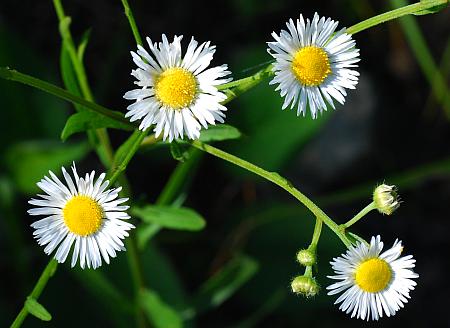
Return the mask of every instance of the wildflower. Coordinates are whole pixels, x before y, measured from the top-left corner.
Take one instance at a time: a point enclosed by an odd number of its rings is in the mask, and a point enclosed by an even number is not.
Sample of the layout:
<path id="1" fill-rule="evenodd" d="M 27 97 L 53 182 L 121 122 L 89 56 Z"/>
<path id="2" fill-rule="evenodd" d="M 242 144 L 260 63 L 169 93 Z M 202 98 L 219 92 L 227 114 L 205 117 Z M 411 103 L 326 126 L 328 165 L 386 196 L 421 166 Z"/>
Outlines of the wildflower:
<path id="1" fill-rule="evenodd" d="M 385 313 L 388 317 L 395 314 L 408 300 L 410 291 L 414 289 L 416 283 L 413 279 L 418 278 L 418 274 L 414 273 L 415 261 L 411 255 L 400 257 L 403 249 L 401 241 L 396 240 L 391 248 L 382 253 L 383 245 L 379 236 L 371 238 L 370 245 L 359 243 L 350 249 L 342 256 L 334 259 L 331 264 L 336 275 L 328 277 L 339 281 L 327 287 L 329 296 L 343 292 L 334 304 L 342 303 L 339 308 L 353 317 L 376 320 Z"/>
<path id="2" fill-rule="evenodd" d="M 293 292 L 297 294 L 301 294 L 307 297 L 311 297 L 317 295 L 320 289 L 319 285 L 317 283 L 314 278 L 307 276 L 303 275 L 305 276 L 299 276 L 295 277 L 291 283 L 291 288 Z"/>
<path id="3" fill-rule="evenodd" d="M 315 264 L 316 264 L 316 253 L 308 249 L 301 249 L 297 254 L 297 260 L 301 265 L 306 266 L 311 266 Z"/>
<path id="4" fill-rule="evenodd" d="M 217 86 L 232 80 L 224 77 L 230 74 L 227 65 L 218 66 L 207 69 L 215 52 L 215 47 L 208 42 L 200 44 L 192 38 L 183 58 L 181 47 L 182 36 L 175 36 L 173 42 L 169 43 L 164 33 L 160 43 L 153 43 L 150 38 L 146 38 L 151 54 L 138 44 L 137 53 L 131 52 L 134 61 L 138 68 L 130 73 L 138 80 L 134 83 L 141 88 L 125 92 L 124 99 L 135 100 L 127 109 L 126 117 L 130 117 L 131 122 L 142 119 L 139 129 L 145 130 L 155 123 L 154 133 L 157 138 L 161 133 L 164 140 L 168 139 L 170 143 L 174 138 L 182 138 L 185 134 L 190 140 L 199 138 L 201 126 L 207 130 L 209 124 L 215 125 L 215 120 L 223 124 L 226 108 L 220 103 L 226 99 L 226 95 L 218 91 Z"/>
<path id="5" fill-rule="evenodd" d="M 64 263 L 74 243 L 71 265 L 73 268 L 79 258 L 81 268 L 86 267 L 95 269 L 102 265 L 102 258 L 109 264 L 109 257 L 114 258 L 117 251 L 125 250 L 123 239 L 128 236 L 128 230 L 134 228 L 133 224 L 123 221 L 130 218 L 126 212 L 129 206 L 119 205 L 129 200 L 125 198 L 117 199 L 119 193 L 122 188 L 107 189 L 109 181 L 104 181 L 105 173 L 103 173 L 95 180 L 95 170 L 83 177 L 79 177 L 74 163 L 72 167 L 73 179 L 62 166 L 65 184 L 50 170 L 50 178 L 46 176 L 36 185 L 46 193 L 38 195 L 41 199 L 30 199 L 29 204 L 38 206 L 27 211 L 31 215 L 42 215 L 46 217 L 31 224 L 34 229 L 33 235 L 41 246 L 45 246 L 44 252 L 49 255 L 57 248 L 54 258 L 60 263 Z"/>
<path id="6" fill-rule="evenodd" d="M 350 35 L 346 33 L 344 29 L 334 33 L 338 23 L 328 18 L 320 18 L 316 12 L 311 22 L 308 18 L 306 22 L 301 14 L 295 23 L 291 18 L 287 24 L 288 31 L 282 30 L 279 35 L 274 32 L 271 34 L 276 41 L 268 42 L 268 53 L 276 59 L 273 68 L 276 77 L 269 84 L 278 84 L 277 90 L 285 98 L 282 108 L 286 108 L 290 105 L 291 110 L 297 104 L 297 115 L 303 114 L 305 116 L 307 104 L 309 106 L 312 117 L 316 118 L 318 114 L 327 109 L 326 101 L 334 109 L 333 98 L 343 105 L 345 101 L 346 89 L 354 89 L 358 81 L 359 73 L 353 69 L 359 60 L 359 50 L 355 48 L 355 42 Z"/>
<path id="7" fill-rule="evenodd" d="M 373 196 L 373 200 L 378 211 L 383 214 L 389 215 L 393 213 L 400 205 L 400 200 L 398 196 L 397 189 L 394 185 L 390 185 L 382 184 L 377 187 L 374 191 Z"/>

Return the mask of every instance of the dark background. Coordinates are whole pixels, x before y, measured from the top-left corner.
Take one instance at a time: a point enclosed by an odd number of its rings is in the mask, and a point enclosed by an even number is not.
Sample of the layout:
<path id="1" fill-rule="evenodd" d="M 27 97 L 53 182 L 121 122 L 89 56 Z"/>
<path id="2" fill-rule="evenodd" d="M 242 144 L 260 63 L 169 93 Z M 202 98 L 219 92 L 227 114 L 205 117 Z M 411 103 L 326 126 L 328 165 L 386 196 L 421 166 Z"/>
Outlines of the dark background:
<path id="1" fill-rule="evenodd" d="M 228 105 L 227 123 L 238 127 L 245 135 L 241 140 L 224 142 L 216 146 L 285 176 L 314 200 L 336 221 L 344 222 L 369 202 L 372 188 L 379 182 L 398 183 L 403 202 L 399 210 L 389 217 L 373 212 L 355 227 L 355 232 L 367 238 L 380 233 L 388 248 L 397 237 L 403 240 L 406 254 L 413 254 L 417 260 L 418 284 L 409 303 L 395 317 L 364 325 L 390 327 L 407 324 L 413 327 L 448 326 L 448 276 L 450 188 L 450 125 L 443 106 L 436 99 L 406 38 L 402 27 L 397 20 L 354 35 L 361 52 L 360 79 L 356 91 L 350 91 L 345 105 L 313 121 L 309 118 L 296 118 L 294 111 L 281 111 L 282 99 L 266 81 Z M 335 298 L 326 296 L 325 288 L 331 281 L 325 277 L 331 273 L 328 262 L 345 249 L 325 227 L 319 247 L 319 271 L 316 276 L 323 289 L 319 296 L 308 300 L 289 293 L 290 280 L 303 271 L 295 261 L 295 252 L 309 244 L 314 218 L 294 199 L 274 185 L 208 155 L 204 155 L 189 175 L 189 185 L 184 189 L 185 205 L 194 208 L 207 219 L 207 228 L 199 233 L 162 232 L 153 241 L 150 250 L 144 254 L 147 279 L 169 304 L 181 307 L 202 282 L 237 254 L 245 254 L 259 263 L 259 270 L 237 293 L 220 307 L 198 316 L 194 323 L 199 327 L 256 327 L 335 326 L 360 327 L 364 323 L 348 317 L 333 305 Z M 18 311 L 48 259 L 32 238 L 31 219 L 26 213 L 27 200 L 35 192 L 33 185 L 42 176 L 38 169 L 27 178 L 19 175 L 26 159 L 20 154 L 45 142 L 51 145 L 60 144 L 59 135 L 69 114 L 73 111 L 71 105 L 31 88 L 0 80 L 0 210 L 0 326 L 7 326 Z M 184 34 L 185 42 L 193 36 L 200 41 L 211 40 L 217 47 L 214 64 L 228 63 L 235 79 L 252 74 L 255 66 L 270 60 L 265 44 L 273 31 L 279 32 L 289 18 L 312 17 L 314 11 L 340 21 L 340 27 L 348 26 L 391 8 L 389 1 L 268 1 L 246 0 L 220 1 L 166 1 L 131 1 L 141 34 L 158 41 L 161 34 Z M 128 52 L 136 47 L 119 1 L 77 1 L 64 2 L 66 14 L 72 17 L 71 32 L 77 42 L 86 29 L 91 28 L 91 36 L 85 57 L 86 68 L 95 97 L 100 104 L 124 112 L 128 103 L 121 96 L 132 87 L 131 69 L 135 67 Z M 51 1 L 0 1 L 0 64 L 60 85 L 59 63 L 60 41 L 56 16 Z M 48 326 L 127 326 L 127 320 L 115 321 L 110 309 L 86 289 L 82 281 L 90 278 L 77 271 L 75 275 L 66 263 L 49 283 L 41 299 L 54 318 Z M 154 147 L 138 154 L 132 161 L 127 172 L 136 200 L 154 202 L 177 163 L 171 156 L 167 147 Z M 448 82 L 449 62 L 449 10 L 437 14 L 416 17 L 430 51 Z M 80 171 L 103 168 L 96 156 L 77 146 L 85 137 L 77 135 L 63 145 L 66 166 L 75 158 Z M 123 252 L 109 265 L 100 267 L 125 293 L 131 294 L 126 257 Z M 117 147 L 128 133 L 113 131 L 110 136 Z M 40 327 L 46 324 L 29 316 L 24 327 Z M 46 166 L 44 154 L 39 163 Z"/>

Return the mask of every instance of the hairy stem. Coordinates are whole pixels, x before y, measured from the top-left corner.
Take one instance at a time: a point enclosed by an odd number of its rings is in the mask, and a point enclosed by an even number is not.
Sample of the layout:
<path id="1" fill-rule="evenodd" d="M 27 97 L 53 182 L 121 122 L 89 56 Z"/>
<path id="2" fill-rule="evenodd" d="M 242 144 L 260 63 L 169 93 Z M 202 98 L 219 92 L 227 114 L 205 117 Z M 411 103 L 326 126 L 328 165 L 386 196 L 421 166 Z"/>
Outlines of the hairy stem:
<path id="1" fill-rule="evenodd" d="M 139 32 L 137 25 L 135 21 L 134 16 L 130 7 L 128 3 L 128 0 L 121 0 L 124 10 L 126 16 L 128 20 L 130 26 L 132 30 L 133 35 L 137 44 L 139 45 L 143 45 L 142 39 Z"/>
<path id="2" fill-rule="evenodd" d="M 57 268 L 58 263 L 55 259 L 51 259 L 45 268 L 37 282 L 31 293 L 29 297 L 33 298 L 36 300 L 39 298 L 45 287 L 49 279 L 49 278 L 53 276 Z M 11 326 L 11 328 L 16 328 L 20 327 L 25 319 L 29 313 L 27 309 L 24 305 L 14 321 Z"/>
<path id="3" fill-rule="evenodd" d="M 351 243 L 336 223 L 329 217 L 313 202 L 306 196 L 297 189 L 287 180 L 275 172 L 269 172 L 249 162 L 211 146 L 198 141 L 193 141 L 192 145 L 197 148 L 208 153 L 245 169 L 256 174 L 277 185 L 288 192 L 309 209 L 315 216 L 323 221 L 341 240 L 346 246 L 350 246 Z"/>
<path id="4" fill-rule="evenodd" d="M 372 202 L 369 204 L 364 208 L 357 214 L 351 219 L 342 225 L 342 228 L 345 229 L 349 228 L 351 226 L 357 222 L 372 210 L 376 209 L 376 206 L 374 202 Z"/>

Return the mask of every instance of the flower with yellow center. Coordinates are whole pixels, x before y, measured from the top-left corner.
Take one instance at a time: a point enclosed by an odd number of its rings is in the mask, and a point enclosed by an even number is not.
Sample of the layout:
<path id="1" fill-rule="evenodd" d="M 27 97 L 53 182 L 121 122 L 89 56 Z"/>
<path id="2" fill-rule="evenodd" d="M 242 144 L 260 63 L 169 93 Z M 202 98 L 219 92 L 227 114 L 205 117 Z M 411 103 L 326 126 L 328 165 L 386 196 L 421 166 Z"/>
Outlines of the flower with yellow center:
<path id="1" fill-rule="evenodd" d="M 313 19 L 305 21 L 301 14 L 295 23 L 291 18 L 286 25 L 288 30 L 282 30 L 279 35 L 273 31 L 272 36 L 276 40 L 268 43 L 268 53 L 276 59 L 273 68 L 276 77 L 269 84 L 278 84 L 276 89 L 285 98 L 282 109 L 297 106 L 297 115 L 306 114 L 306 108 L 309 107 L 312 117 L 316 118 L 322 111 L 327 110 L 327 103 L 334 109 L 333 98 L 343 105 L 345 101 L 346 89 L 354 89 L 358 81 L 359 73 L 353 69 L 359 60 L 359 50 L 355 48 L 355 42 L 343 29 L 335 33 L 338 23 L 329 18 L 319 17 L 316 12 Z"/>
<path id="2" fill-rule="evenodd" d="M 156 137 L 162 134 L 164 139 L 170 142 L 174 139 L 186 136 L 190 139 L 199 139 L 201 127 L 207 129 L 209 124 L 214 125 L 216 121 L 223 123 L 226 109 L 221 103 L 226 99 L 226 95 L 218 90 L 218 86 L 232 80 L 226 77 L 230 74 L 225 65 L 208 68 L 215 52 L 215 47 L 208 42 L 200 44 L 192 38 L 183 58 L 181 48 L 182 36 L 175 36 L 173 42 L 169 43 L 166 36 L 162 34 L 162 42 L 154 43 L 147 37 L 147 42 L 150 49 L 150 53 L 139 45 L 137 52 L 131 52 L 134 61 L 138 68 L 132 71 L 132 75 L 138 80 L 134 83 L 141 88 L 126 92 L 123 98 L 136 101 L 128 106 L 126 116 L 132 121 L 141 120 L 139 128 L 144 131 L 153 124 Z"/>
<path id="3" fill-rule="evenodd" d="M 329 296 L 343 292 L 334 304 L 342 303 L 339 308 L 346 313 L 351 313 L 351 317 L 356 317 L 365 320 L 377 320 L 385 314 L 389 317 L 397 312 L 408 300 L 410 291 L 414 289 L 416 283 L 413 279 L 418 278 L 418 274 L 414 273 L 415 261 L 411 255 L 400 257 L 403 250 L 401 241 L 396 240 L 391 248 L 382 253 L 383 245 L 380 236 L 371 238 L 370 244 L 360 243 L 352 247 L 342 256 L 334 259 L 331 264 L 336 275 L 328 277 L 339 281 L 327 287 Z"/>
<path id="4" fill-rule="evenodd" d="M 40 194 L 38 199 L 31 199 L 28 203 L 38 206 L 27 211 L 31 215 L 42 215 L 46 217 L 30 224 L 35 230 L 33 234 L 39 245 L 45 246 L 44 253 L 49 254 L 56 250 L 54 257 L 60 263 L 65 262 L 74 244 L 71 265 L 74 267 L 79 258 L 81 268 L 86 267 L 95 269 L 102 264 L 102 259 L 109 264 L 110 258 L 115 257 L 117 251 L 125 250 L 123 239 L 128 236 L 128 231 L 135 226 L 125 221 L 130 218 L 126 212 L 129 206 L 119 205 L 129 200 L 125 198 L 116 199 L 121 188 L 107 189 L 109 181 L 104 181 L 105 173 L 102 173 L 96 180 L 94 171 L 84 177 L 79 177 L 74 164 L 72 167 L 73 179 L 62 166 L 65 184 L 51 171 L 49 171 L 50 177 L 46 176 L 36 185 L 46 193 Z"/>

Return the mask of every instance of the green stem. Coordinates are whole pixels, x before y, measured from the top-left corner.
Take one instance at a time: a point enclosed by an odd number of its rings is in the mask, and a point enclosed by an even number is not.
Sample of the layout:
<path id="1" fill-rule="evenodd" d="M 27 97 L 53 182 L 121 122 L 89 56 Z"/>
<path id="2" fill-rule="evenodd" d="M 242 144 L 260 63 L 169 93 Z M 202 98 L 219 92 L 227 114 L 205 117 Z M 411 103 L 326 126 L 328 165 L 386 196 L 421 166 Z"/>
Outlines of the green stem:
<path id="1" fill-rule="evenodd" d="M 128 164 L 135 154 L 136 153 L 147 134 L 145 131 L 135 130 L 128 140 L 130 143 L 127 148 L 127 150 L 123 156 L 118 163 L 113 164 L 111 173 L 109 175 L 109 181 L 112 186 L 120 176 L 126 169 Z"/>
<path id="2" fill-rule="evenodd" d="M 345 223 L 341 225 L 344 230 L 348 228 L 357 222 L 372 210 L 376 209 L 376 206 L 374 202 L 372 202 L 369 204 L 364 208 L 357 214 L 351 219 Z"/>
<path id="3" fill-rule="evenodd" d="M 272 70 L 272 63 L 265 68 L 250 76 L 242 79 L 233 81 L 219 86 L 218 85 L 218 89 L 223 91 L 227 95 L 227 99 L 221 104 L 226 104 L 237 97 L 241 94 L 247 91 L 257 85 L 265 79 L 274 75 L 274 73 Z"/>
<path id="4" fill-rule="evenodd" d="M 416 58 L 423 73 L 431 86 L 432 91 L 439 104 L 441 104 L 448 119 L 450 118 L 450 98 L 445 97 L 450 93 L 445 79 L 438 67 L 428 47 L 422 32 L 417 22 L 414 17 L 403 17 L 399 22 L 405 35 L 411 49 Z M 408 2 L 404 0 L 391 0 L 392 6 L 405 6 Z"/>
<path id="5" fill-rule="evenodd" d="M 137 127 L 131 123 L 120 112 L 114 111 L 78 96 L 71 93 L 66 90 L 47 82 L 19 72 L 10 68 L 0 67 L 0 78 L 17 82 L 31 86 L 68 101 L 82 106 L 103 116 L 105 116 L 125 124 L 134 129 Z"/>
<path id="6" fill-rule="evenodd" d="M 425 14 L 425 11 L 442 5 L 448 4 L 448 0 L 424 0 L 417 3 L 400 8 L 369 18 L 346 29 L 347 34 L 355 34 L 369 28 L 380 24 L 406 15 L 422 13 Z M 225 103 L 235 98 L 242 93 L 260 83 L 264 79 L 273 75 L 272 68 L 272 63 L 265 68 L 261 70 L 254 75 L 219 86 L 218 89 L 223 91 L 228 97 Z"/>
<path id="7" fill-rule="evenodd" d="M 245 169 L 256 174 L 277 185 L 288 192 L 308 208 L 315 216 L 323 221 L 341 240 L 348 248 L 351 244 L 351 243 L 336 223 L 329 217 L 314 203 L 306 196 L 297 189 L 287 180 L 275 172 L 269 172 L 249 162 L 211 146 L 196 140 L 192 142 L 193 146 L 199 149 Z"/>
<path id="8" fill-rule="evenodd" d="M 51 259 L 45 268 L 37 282 L 31 293 L 31 294 L 28 296 L 37 300 L 43 291 L 49 279 L 49 278 L 53 276 L 57 268 L 58 263 L 55 259 Z M 11 328 L 16 328 L 20 327 L 27 316 L 29 312 L 24 305 L 14 321 L 11 326 Z"/>
<path id="9" fill-rule="evenodd" d="M 143 45 L 142 39 L 141 37 L 136 23 L 134 17 L 127 0 L 122 0 L 123 8 L 124 6 L 124 11 L 129 23 L 132 30 L 133 35 L 137 44 L 139 45 Z"/>
<path id="10" fill-rule="evenodd" d="M 65 15 L 61 0 L 53 0 L 54 6 L 58 17 L 60 33 L 63 41 L 63 45 L 66 49 L 71 60 L 83 97 L 89 101 L 94 102 L 94 98 L 88 82 L 87 75 L 81 58 L 78 53 L 70 31 L 71 18 Z M 113 161 L 113 151 L 108 134 L 106 129 L 96 129 L 94 133 L 97 137 L 99 141 L 99 146 L 95 145 L 101 159 L 104 165 L 107 166 Z M 88 134 L 93 133 L 88 130 Z"/>
<path id="11" fill-rule="evenodd" d="M 69 27 L 71 22 L 70 17 L 66 16 L 60 0 L 53 0 L 54 5 L 58 18 L 60 26 L 59 25 L 60 33 L 62 38 L 65 43 L 66 48 L 68 52 L 80 86 L 83 96 L 88 100 L 92 102 L 94 98 L 90 89 L 85 70 L 83 65 L 79 59 L 71 33 Z"/>
<path id="12" fill-rule="evenodd" d="M 346 32 L 350 34 L 355 34 L 369 28 L 380 24 L 406 15 L 423 13 L 423 14 L 427 13 L 425 11 L 439 6 L 448 4 L 448 0 L 422 0 L 422 1 L 409 5 L 380 14 L 365 20 L 350 27 L 346 29 Z"/>
<path id="13" fill-rule="evenodd" d="M 309 247 L 307 248 L 311 251 L 316 252 L 317 245 L 321 234 L 323 222 L 320 218 L 316 217 L 316 220 L 313 234 L 311 243 Z"/>

